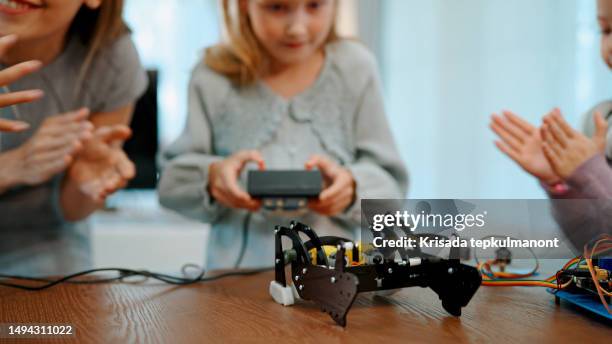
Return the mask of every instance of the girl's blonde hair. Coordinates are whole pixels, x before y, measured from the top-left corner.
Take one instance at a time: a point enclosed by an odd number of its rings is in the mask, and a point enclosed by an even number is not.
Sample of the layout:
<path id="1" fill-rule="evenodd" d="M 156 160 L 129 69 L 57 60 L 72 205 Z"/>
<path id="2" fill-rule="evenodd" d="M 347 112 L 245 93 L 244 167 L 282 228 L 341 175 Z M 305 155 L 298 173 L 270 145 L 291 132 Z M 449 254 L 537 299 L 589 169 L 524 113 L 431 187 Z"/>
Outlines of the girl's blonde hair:
<path id="1" fill-rule="evenodd" d="M 245 86 L 251 84 L 256 81 L 260 74 L 265 61 L 266 54 L 264 49 L 258 41 L 253 31 L 247 11 L 246 6 L 241 6 L 240 0 L 221 0 L 221 9 L 223 18 L 225 41 L 206 49 L 205 58 L 206 65 L 213 70 L 225 76 L 239 86 Z M 339 38 L 336 29 L 336 24 L 335 20 L 329 34 L 325 42 L 325 44 L 335 41 Z"/>
<path id="2" fill-rule="evenodd" d="M 80 69 L 79 80 L 83 81 L 96 55 L 106 46 L 111 44 L 120 37 L 129 32 L 128 26 L 123 19 L 123 15 L 124 0 L 104 0 L 97 9 L 91 9 L 84 5 L 80 9 L 74 19 L 69 30 L 69 35 L 77 35 L 87 47 L 87 52 Z"/>

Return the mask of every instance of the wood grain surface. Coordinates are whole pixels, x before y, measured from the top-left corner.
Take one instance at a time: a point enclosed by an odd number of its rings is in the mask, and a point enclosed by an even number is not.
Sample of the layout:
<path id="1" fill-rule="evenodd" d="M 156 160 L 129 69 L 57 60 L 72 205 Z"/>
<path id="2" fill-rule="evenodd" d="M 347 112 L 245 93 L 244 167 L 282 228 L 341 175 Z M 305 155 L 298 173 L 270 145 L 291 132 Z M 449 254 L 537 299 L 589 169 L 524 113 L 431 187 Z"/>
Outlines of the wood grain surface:
<path id="1" fill-rule="evenodd" d="M 273 273 L 264 273 L 254 276 L 229 278 L 213 282 L 183 287 L 152 283 L 143 284 L 61 285 L 41 292 L 32 292 L 0 288 L 0 323 L 67 323 L 76 326 L 75 338 L 56 340 L 31 340 L 17 339 L 15 343 L 69 342 L 88 343 L 170 343 L 283 342 L 342 343 L 346 342 L 391 343 L 395 342 L 410 343 L 514 342 L 559 343 L 612 342 L 612 324 L 565 303 L 555 305 L 554 298 L 542 288 L 501 288 L 481 287 L 460 318 L 449 316 L 442 308 L 436 294 L 429 289 L 407 288 L 390 297 L 376 297 L 370 294 L 359 295 L 349 315 L 347 328 L 338 327 L 327 314 L 321 312 L 315 304 L 305 302 L 289 307 L 284 307 L 275 303 L 268 294 L 268 287 Z"/>

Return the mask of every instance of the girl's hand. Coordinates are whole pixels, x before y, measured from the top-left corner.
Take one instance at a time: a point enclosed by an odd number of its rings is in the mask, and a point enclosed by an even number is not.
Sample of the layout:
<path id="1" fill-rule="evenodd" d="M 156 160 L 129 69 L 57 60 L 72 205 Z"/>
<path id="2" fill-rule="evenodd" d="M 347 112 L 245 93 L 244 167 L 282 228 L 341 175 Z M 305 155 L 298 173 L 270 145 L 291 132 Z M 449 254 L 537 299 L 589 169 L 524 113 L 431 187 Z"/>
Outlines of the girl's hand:
<path id="1" fill-rule="evenodd" d="M 261 170 L 265 169 L 265 163 L 260 153 L 254 150 L 240 151 L 220 161 L 212 163 L 209 168 L 208 192 L 218 202 L 227 207 L 239 209 L 247 209 L 251 211 L 256 211 L 261 207 L 261 202 L 252 198 L 249 194 L 242 190 L 238 184 L 238 179 L 243 169 L 248 162 L 256 162 Z"/>
<path id="2" fill-rule="evenodd" d="M 128 182 L 135 176 L 135 167 L 121 148 L 122 143 L 131 136 L 131 131 L 126 125 L 115 125 L 96 129 L 92 138 L 84 143 L 84 148 L 76 158 L 69 170 L 68 177 L 71 182 L 77 183 L 78 189 L 95 203 L 101 204 L 109 195 L 126 186 Z"/>
<path id="3" fill-rule="evenodd" d="M 560 178 L 555 172 L 543 152 L 541 135 L 538 129 L 522 119 L 518 116 L 509 111 L 503 111 L 503 117 L 493 113 L 490 128 L 498 135 L 501 140 L 495 142 L 497 147 L 529 173 L 547 184 L 552 185 L 559 182 Z"/>
<path id="4" fill-rule="evenodd" d="M 594 113 L 593 118 L 595 126 L 595 132 L 592 139 L 595 143 L 597 145 L 598 149 L 601 153 L 606 153 L 606 144 L 608 127 L 608 123 L 603 117 L 601 113 L 597 111 Z"/>
<path id="5" fill-rule="evenodd" d="M 324 179 L 325 187 L 317 200 L 313 200 L 309 202 L 309 208 L 318 213 L 328 216 L 335 216 L 346 210 L 354 201 L 356 194 L 356 183 L 351 172 L 348 169 L 344 168 L 335 162 L 323 156 L 316 155 L 311 157 L 309 161 L 305 164 L 305 168 L 309 170 L 315 168 L 319 169 Z"/>
<path id="6" fill-rule="evenodd" d="M 36 132 L 25 144 L 14 150 L 2 154 L 4 162 L 0 164 L 0 168 L 4 168 L 4 178 L 14 181 L 11 185 L 37 185 L 47 181 L 57 174 L 65 170 L 72 162 L 75 155 L 83 146 L 82 142 L 90 137 L 93 125 L 87 121 L 88 110 L 81 110 L 47 118 Z"/>
<path id="7" fill-rule="evenodd" d="M 0 71 L 0 86 L 4 87 L 41 68 L 43 64 L 39 61 L 27 61 L 4 69 Z M 5 93 L 0 94 L 0 107 L 4 107 L 37 100 L 43 96 L 43 92 L 40 90 L 27 90 L 24 91 Z M 17 41 L 17 35 L 8 35 L 6 36 L 0 37 L 0 57 L 4 55 L 9 48 Z"/>
<path id="8" fill-rule="evenodd" d="M 560 111 L 556 109 L 549 115 L 544 118 L 544 123 L 542 127 L 542 135 L 544 139 L 543 149 L 546 156 L 557 175 L 566 180 L 586 161 L 596 155 L 602 152 L 605 146 L 605 142 L 607 130 L 607 123 L 598 112 L 594 116 L 596 131 L 592 140 L 571 128 L 561 115 Z"/>

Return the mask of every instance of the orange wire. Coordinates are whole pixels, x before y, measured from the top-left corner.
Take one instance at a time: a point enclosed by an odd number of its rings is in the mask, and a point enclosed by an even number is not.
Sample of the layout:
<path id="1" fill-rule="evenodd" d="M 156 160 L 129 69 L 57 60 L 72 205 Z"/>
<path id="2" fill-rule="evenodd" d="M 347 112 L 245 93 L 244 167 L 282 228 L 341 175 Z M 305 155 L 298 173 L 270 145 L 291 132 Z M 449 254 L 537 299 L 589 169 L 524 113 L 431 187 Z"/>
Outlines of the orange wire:
<path id="1" fill-rule="evenodd" d="M 490 274 L 482 274 L 483 281 L 481 285 L 488 286 L 530 286 L 545 287 L 557 289 L 563 289 L 569 286 L 572 282 L 572 279 L 563 284 L 555 283 L 554 282 L 557 278 L 556 274 L 544 280 L 510 280 L 513 279 L 518 279 L 531 276 L 534 273 L 523 274 L 519 274 L 500 272 L 496 272 L 492 270 L 491 265 L 495 260 L 488 260 L 478 264 L 477 269 L 480 271 L 486 270 Z M 570 266 L 580 261 L 580 257 L 575 257 L 567 262 L 563 267 L 562 270 L 566 269 Z"/>
<path id="2" fill-rule="evenodd" d="M 588 248 L 588 243 L 584 248 L 584 256 L 590 273 L 593 281 L 596 287 L 597 292 L 602 303 L 610 315 L 612 312 L 608 305 L 604 295 L 612 296 L 612 294 L 601 287 L 598 280 L 592 261 L 592 256 L 595 251 L 596 253 L 597 246 L 604 241 L 608 241 L 612 240 L 611 236 L 605 235 L 594 244 L 593 248 L 589 255 Z M 606 247 L 610 247 L 609 243 Z"/>

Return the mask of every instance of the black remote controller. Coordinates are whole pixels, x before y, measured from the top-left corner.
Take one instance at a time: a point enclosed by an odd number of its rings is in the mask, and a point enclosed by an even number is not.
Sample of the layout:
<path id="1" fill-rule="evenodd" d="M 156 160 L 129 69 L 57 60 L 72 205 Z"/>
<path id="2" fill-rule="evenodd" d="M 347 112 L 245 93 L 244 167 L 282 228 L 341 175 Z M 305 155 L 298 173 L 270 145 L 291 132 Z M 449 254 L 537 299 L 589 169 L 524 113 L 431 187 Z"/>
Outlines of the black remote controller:
<path id="1" fill-rule="evenodd" d="M 295 210 L 303 208 L 307 205 L 308 199 L 317 198 L 322 189 L 323 181 L 320 171 L 316 170 L 311 171 L 301 170 L 273 170 L 267 171 L 251 170 L 248 172 L 247 191 L 252 197 L 263 201 L 263 207 L 269 210 Z"/>

